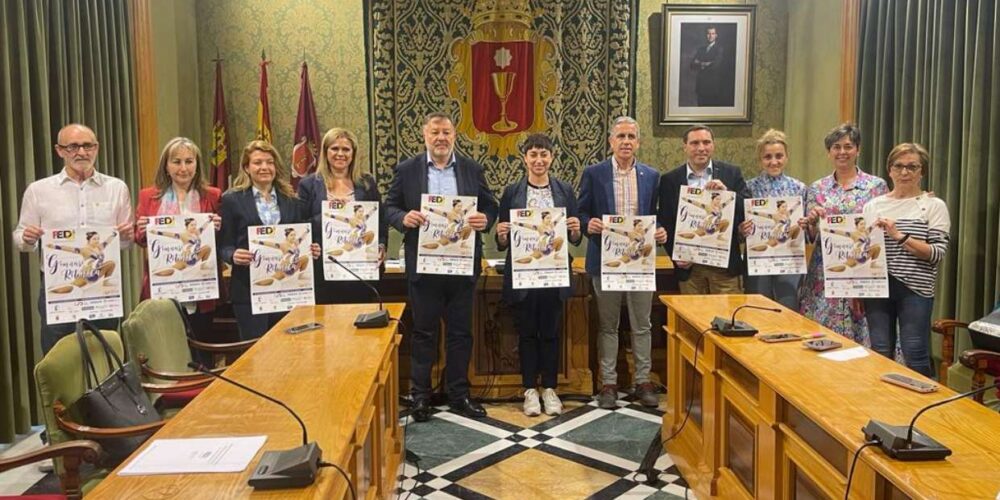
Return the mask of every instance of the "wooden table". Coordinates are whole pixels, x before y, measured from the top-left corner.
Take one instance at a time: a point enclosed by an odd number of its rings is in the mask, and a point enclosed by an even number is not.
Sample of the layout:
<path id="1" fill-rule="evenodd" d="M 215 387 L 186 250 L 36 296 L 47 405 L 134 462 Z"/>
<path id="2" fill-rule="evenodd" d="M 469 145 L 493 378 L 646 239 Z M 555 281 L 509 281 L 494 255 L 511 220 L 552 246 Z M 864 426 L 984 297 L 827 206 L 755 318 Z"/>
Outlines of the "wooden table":
<path id="1" fill-rule="evenodd" d="M 308 429 L 309 439 L 318 443 L 323 452 L 323 460 L 337 464 L 349 474 L 360 498 L 388 498 L 395 487 L 403 437 L 397 420 L 398 389 L 397 358 L 399 342 L 395 322 L 383 329 L 357 330 L 352 325 L 357 313 L 371 311 L 376 304 L 301 306 L 291 312 L 227 370 L 225 375 L 284 402 L 299 414 Z M 321 468 L 315 483 L 308 488 L 254 492 L 247 482 L 263 451 L 288 449 L 301 445 L 301 428 L 283 408 L 222 381 L 215 381 L 156 433 L 152 439 L 227 436 L 268 435 L 266 443 L 245 472 L 237 473 L 140 476 L 117 476 L 117 469 L 86 497 L 101 499 L 165 499 L 242 498 L 252 496 L 256 498 L 344 498 L 349 496 L 343 477 L 333 468 Z M 291 336 L 283 332 L 286 327 L 314 321 L 325 325 L 324 329 Z M 402 315 L 404 304 L 385 304 L 392 318 Z"/>
<path id="2" fill-rule="evenodd" d="M 682 421 L 689 401 L 692 405 L 691 417 L 678 436 L 666 447 L 699 498 L 843 498 L 851 457 L 864 441 L 861 429 L 872 418 L 904 426 L 921 407 L 956 394 L 945 387 L 933 394 L 920 394 L 879 381 L 881 375 L 892 372 L 928 379 L 871 351 L 869 357 L 841 362 L 817 358 L 818 354 L 803 348 L 798 342 L 768 344 L 753 338 L 726 338 L 710 332 L 704 339 L 695 364 L 695 345 L 715 315 L 728 317 L 737 306 L 747 303 L 774 308 L 782 306 L 759 295 L 685 296 L 660 296 L 667 309 L 669 408 L 663 423 L 663 438 L 670 436 Z M 863 450 L 852 481 L 851 497 L 859 499 L 934 498 L 996 498 L 1000 490 L 1000 415 L 968 399 L 927 411 L 916 423 L 923 432 L 953 450 L 953 454 L 944 461 L 902 462 L 890 459 L 876 447 Z M 791 332 L 798 333 L 821 332 L 851 348 L 857 344 L 784 307 L 781 314 L 744 308 L 737 316 L 765 333 Z"/>

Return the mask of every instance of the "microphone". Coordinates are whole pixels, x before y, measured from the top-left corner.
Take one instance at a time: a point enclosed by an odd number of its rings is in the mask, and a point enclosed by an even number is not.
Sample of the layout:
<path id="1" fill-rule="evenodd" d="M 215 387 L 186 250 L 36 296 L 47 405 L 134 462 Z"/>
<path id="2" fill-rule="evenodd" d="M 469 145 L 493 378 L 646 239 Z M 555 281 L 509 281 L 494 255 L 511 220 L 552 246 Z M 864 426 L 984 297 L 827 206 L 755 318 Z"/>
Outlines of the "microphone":
<path id="1" fill-rule="evenodd" d="M 1000 380 L 996 380 L 993 384 L 953 396 L 926 406 L 916 413 L 908 426 L 895 426 L 876 420 L 870 420 L 863 430 L 866 441 L 878 441 L 880 447 L 889 457 L 903 461 L 942 460 L 952 453 L 950 449 L 934 440 L 915 428 L 915 423 L 918 417 L 928 410 L 973 395 L 992 389 L 1000 388 Z"/>
<path id="2" fill-rule="evenodd" d="M 363 329 L 376 328 L 382 328 L 388 326 L 389 317 L 388 312 L 384 310 L 382 297 L 378 290 L 338 260 L 332 255 L 328 255 L 327 259 L 339 266 L 371 290 L 375 295 L 379 302 L 379 311 L 368 313 L 362 313 L 357 316 L 353 326 Z"/>
<path id="3" fill-rule="evenodd" d="M 745 308 L 749 308 L 780 313 L 783 311 L 778 308 L 762 307 L 749 304 L 745 304 L 738 307 L 734 310 L 730 319 L 728 320 L 722 317 L 716 316 L 712 322 L 712 328 L 724 337 L 749 337 L 758 333 L 758 330 L 746 322 L 735 320 L 737 312 Z"/>
<path id="4" fill-rule="evenodd" d="M 302 429 L 302 446 L 282 451 L 265 451 L 248 482 L 255 489 L 271 489 L 304 487 L 314 483 L 322 452 L 316 442 L 309 442 L 305 424 L 295 412 L 282 402 L 274 398 L 208 369 L 199 363 L 189 362 L 187 366 L 196 371 L 217 378 L 281 406 L 294 417 Z"/>

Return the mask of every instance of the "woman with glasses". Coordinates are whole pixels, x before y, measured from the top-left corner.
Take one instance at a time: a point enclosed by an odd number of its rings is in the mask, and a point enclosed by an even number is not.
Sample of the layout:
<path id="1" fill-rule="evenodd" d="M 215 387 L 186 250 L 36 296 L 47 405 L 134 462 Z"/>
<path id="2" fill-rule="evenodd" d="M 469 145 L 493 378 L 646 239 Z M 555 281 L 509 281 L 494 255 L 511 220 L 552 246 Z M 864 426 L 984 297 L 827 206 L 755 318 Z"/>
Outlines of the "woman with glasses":
<path id="1" fill-rule="evenodd" d="M 920 144 L 901 143 L 892 150 L 887 159 L 888 173 L 893 190 L 865 204 L 864 215 L 885 231 L 889 290 L 889 298 L 865 299 L 865 309 L 870 335 L 872 350 L 893 359 L 898 337 L 906 366 L 929 377 L 932 373 L 929 350 L 931 321 L 937 271 L 949 247 L 950 219 L 947 205 L 939 198 L 931 196 L 922 189 L 921 183 L 929 167 L 929 154 Z"/>
<path id="2" fill-rule="evenodd" d="M 823 140 L 834 169 L 833 173 L 814 182 L 807 191 L 806 200 L 807 215 L 799 220 L 799 225 L 806 230 L 809 240 L 821 244 L 818 227 L 821 219 L 829 215 L 844 215 L 861 214 L 867 202 L 888 192 L 886 182 L 880 178 L 866 173 L 857 166 L 861 140 L 860 130 L 852 123 L 844 123 L 831 131 Z M 807 272 L 799 289 L 800 310 L 802 314 L 848 338 L 860 344 L 869 345 L 869 333 L 861 299 L 826 298 L 824 292 L 824 273 L 821 250 L 812 253 Z"/>

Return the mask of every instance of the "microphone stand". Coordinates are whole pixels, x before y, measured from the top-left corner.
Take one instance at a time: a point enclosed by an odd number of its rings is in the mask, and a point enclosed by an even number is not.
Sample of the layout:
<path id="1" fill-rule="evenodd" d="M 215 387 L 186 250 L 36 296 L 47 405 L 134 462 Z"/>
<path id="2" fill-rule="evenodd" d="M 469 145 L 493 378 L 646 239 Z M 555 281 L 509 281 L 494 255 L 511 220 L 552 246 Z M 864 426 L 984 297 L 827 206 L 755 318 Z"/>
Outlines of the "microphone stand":
<path id="1" fill-rule="evenodd" d="M 338 260 L 332 255 L 327 255 L 328 260 L 339 266 L 363 284 L 373 291 L 379 302 L 379 310 L 374 312 L 358 314 L 354 323 L 354 326 L 361 329 L 383 328 L 388 326 L 389 318 L 388 311 L 384 310 L 383 303 L 381 295 L 376 288 L 362 278 Z"/>
<path id="2" fill-rule="evenodd" d="M 727 337 L 749 337 L 758 333 L 758 330 L 749 324 L 735 319 L 737 312 L 745 308 L 749 308 L 780 313 L 783 311 L 778 308 L 762 307 L 749 304 L 745 304 L 734 309 L 730 320 L 717 316 L 712 320 L 712 328 L 721 335 Z"/>
<path id="3" fill-rule="evenodd" d="M 264 452 L 248 482 L 255 489 L 301 488 L 314 483 L 322 454 L 321 450 L 316 442 L 309 442 L 305 424 L 297 414 L 281 401 L 219 374 L 212 372 L 197 362 L 189 362 L 188 367 L 226 382 L 281 406 L 293 416 L 302 428 L 302 445 L 289 450 L 277 451 L 270 450 Z"/>
<path id="4" fill-rule="evenodd" d="M 973 395 L 993 389 L 1000 388 L 1000 380 L 996 380 L 993 384 L 953 396 L 926 406 L 917 412 L 911 420 L 909 426 L 896 426 L 875 420 L 870 420 L 863 430 L 866 441 L 877 441 L 882 450 L 889 456 L 895 459 L 904 461 L 941 460 L 953 453 L 950 449 L 914 428 L 918 417 L 928 410 Z"/>

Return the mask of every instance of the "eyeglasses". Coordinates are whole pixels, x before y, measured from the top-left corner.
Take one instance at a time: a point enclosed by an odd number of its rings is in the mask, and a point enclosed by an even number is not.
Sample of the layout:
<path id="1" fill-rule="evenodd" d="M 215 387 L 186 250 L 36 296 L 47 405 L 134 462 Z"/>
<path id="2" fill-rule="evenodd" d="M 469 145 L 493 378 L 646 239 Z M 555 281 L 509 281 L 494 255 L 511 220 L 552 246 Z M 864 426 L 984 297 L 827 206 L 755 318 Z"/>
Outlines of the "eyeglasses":
<path id="1" fill-rule="evenodd" d="M 912 174 L 921 172 L 922 166 L 918 164 L 907 164 L 893 163 L 890 167 L 890 169 L 896 172 L 899 172 L 904 170 Z"/>
<path id="2" fill-rule="evenodd" d="M 92 152 L 98 147 L 98 143 L 85 143 L 81 144 L 74 143 L 66 145 L 57 144 L 57 147 L 60 148 L 69 153 L 74 154 L 81 150 L 81 149 L 87 152 Z"/>

